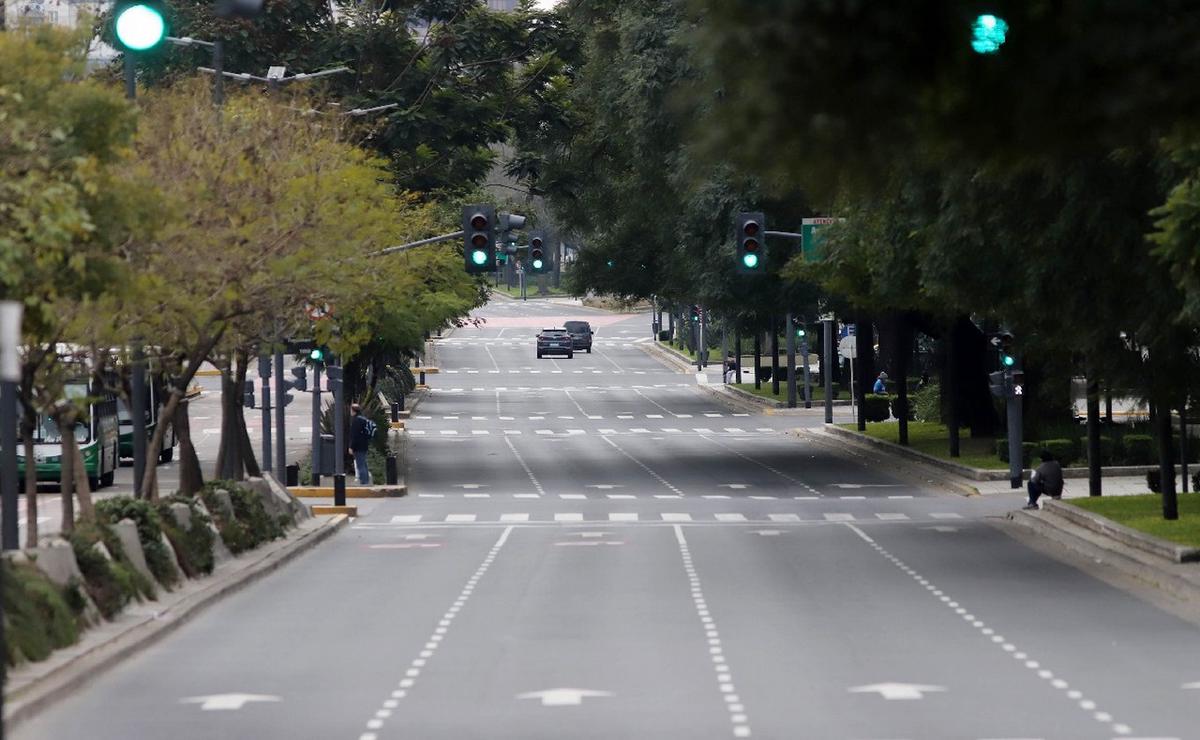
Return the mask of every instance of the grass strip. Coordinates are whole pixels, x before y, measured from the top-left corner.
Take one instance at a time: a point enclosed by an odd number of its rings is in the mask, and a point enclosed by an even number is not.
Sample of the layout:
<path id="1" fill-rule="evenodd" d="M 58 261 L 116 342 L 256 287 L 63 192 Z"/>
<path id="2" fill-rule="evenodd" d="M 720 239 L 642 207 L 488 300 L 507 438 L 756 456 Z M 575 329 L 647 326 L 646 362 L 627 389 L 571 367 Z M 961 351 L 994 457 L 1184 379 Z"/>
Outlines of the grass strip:
<path id="1" fill-rule="evenodd" d="M 908 426 L 910 448 L 947 461 L 975 468 L 1004 470 L 1009 466 L 995 456 L 995 437 L 972 437 L 964 430 L 960 437 L 960 457 L 952 458 L 949 454 L 949 438 L 947 426 L 939 423 L 911 421 Z M 895 421 L 867 423 L 866 436 L 898 444 L 899 424 Z M 841 424 L 842 428 L 857 432 L 856 424 Z"/>
<path id="2" fill-rule="evenodd" d="M 1152 494 L 1129 496 L 1106 496 L 1064 500 L 1068 503 L 1149 535 L 1179 544 L 1200 547 L 1200 494 L 1182 494 L 1178 496 L 1179 519 L 1172 521 L 1164 520 L 1162 516 L 1162 502 L 1160 494 Z"/>

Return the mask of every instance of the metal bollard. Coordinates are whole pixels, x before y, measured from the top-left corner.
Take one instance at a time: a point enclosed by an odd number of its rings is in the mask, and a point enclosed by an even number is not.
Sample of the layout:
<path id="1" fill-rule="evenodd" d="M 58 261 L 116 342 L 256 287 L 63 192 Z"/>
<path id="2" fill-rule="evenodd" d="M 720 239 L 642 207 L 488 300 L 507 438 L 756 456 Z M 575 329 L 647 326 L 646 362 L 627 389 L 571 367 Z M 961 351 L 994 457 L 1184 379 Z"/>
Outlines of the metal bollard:
<path id="1" fill-rule="evenodd" d="M 285 475 L 286 486 L 290 487 L 299 485 L 299 464 L 290 464 L 286 466 Z"/>
<path id="2" fill-rule="evenodd" d="M 426 384 L 426 374 L 423 368 L 419 375 L 419 384 L 422 386 Z"/>
<path id="3" fill-rule="evenodd" d="M 391 421 L 398 422 L 399 418 L 400 404 L 393 402 L 391 405 Z"/>
<path id="4" fill-rule="evenodd" d="M 386 458 L 386 481 L 387 485 L 395 485 L 399 483 L 398 474 L 398 461 L 395 455 L 389 454 Z"/>
<path id="5" fill-rule="evenodd" d="M 334 506 L 346 506 L 346 495 L 345 474 L 334 474 Z"/>
<path id="6" fill-rule="evenodd" d="M 402 393 L 399 396 L 398 411 L 405 411 L 405 397 Z"/>

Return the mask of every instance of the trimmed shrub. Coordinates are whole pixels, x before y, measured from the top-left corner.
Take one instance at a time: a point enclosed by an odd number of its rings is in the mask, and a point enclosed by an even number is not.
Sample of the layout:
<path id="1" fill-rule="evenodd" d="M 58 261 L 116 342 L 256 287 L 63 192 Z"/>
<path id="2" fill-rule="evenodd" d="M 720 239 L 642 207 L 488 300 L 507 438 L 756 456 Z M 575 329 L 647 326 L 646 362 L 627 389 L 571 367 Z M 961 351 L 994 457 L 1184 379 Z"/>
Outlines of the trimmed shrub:
<path id="1" fill-rule="evenodd" d="M 189 497 L 176 495 L 159 503 L 158 512 L 161 525 L 175 551 L 181 567 L 187 576 L 193 578 L 211 573 L 215 565 L 213 550 L 215 535 L 209 527 L 210 519 L 204 515 L 196 505 L 196 500 Z M 190 527 L 185 531 L 178 526 L 170 510 L 170 505 L 180 503 L 189 506 L 191 521 Z"/>
<path id="2" fill-rule="evenodd" d="M 60 588 L 29 563 L 15 563 L 5 560 L 0 563 L 3 573 L 3 591 L 7 660 L 8 665 L 15 665 L 24 660 L 37 661 L 44 659 L 55 649 L 77 642 L 84 602 L 75 587 Z"/>
<path id="3" fill-rule="evenodd" d="M 877 422 L 886 421 L 890 415 L 890 397 L 886 395 L 868 394 L 864 397 L 862 410 L 863 418 L 868 422 Z"/>
<path id="4" fill-rule="evenodd" d="M 1022 467 L 1030 467 L 1032 462 L 1040 451 L 1041 445 L 1035 442 L 1022 442 Z M 1009 462 L 1008 446 L 1008 442 L 1007 438 L 1000 438 L 996 440 L 996 453 L 999 459 L 1003 462 Z"/>
<path id="5" fill-rule="evenodd" d="M 1116 445 L 1114 439 L 1106 436 L 1100 436 L 1100 464 L 1104 466 L 1114 465 Z M 1083 437 L 1078 440 L 1079 459 L 1085 463 L 1088 462 L 1088 457 L 1087 438 Z"/>
<path id="6" fill-rule="evenodd" d="M 128 518 L 135 522 L 148 567 L 158 582 L 169 587 L 179 583 L 180 576 L 162 539 L 162 528 L 158 513 L 149 501 L 122 496 L 98 501 L 95 505 L 97 516 L 107 523 L 112 524 Z"/>
<path id="7" fill-rule="evenodd" d="M 1050 452 L 1061 465 L 1065 467 L 1069 465 L 1077 459 L 1079 455 L 1077 445 L 1075 441 L 1070 439 L 1049 439 L 1039 443 L 1041 448 Z"/>
<path id="8" fill-rule="evenodd" d="M 922 388 L 910 393 L 910 404 L 915 420 L 925 422 L 938 422 L 941 418 L 941 394 L 940 387 L 936 384 L 931 383 Z"/>
<path id="9" fill-rule="evenodd" d="M 1154 448 L 1154 440 L 1150 435 L 1126 434 L 1123 439 L 1123 443 L 1125 450 L 1124 463 L 1130 465 L 1152 465 L 1157 458 Z"/>
<path id="10" fill-rule="evenodd" d="M 899 396 L 891 398 L 891 414 L 897 419 L 901 419 L 906 410 L 900 408 L 900 404 L 901 400 Z M 910 421 L 915 421 L 915 417 L 912 398 L 910 396 L 907 400 L 907 419 Z"/>

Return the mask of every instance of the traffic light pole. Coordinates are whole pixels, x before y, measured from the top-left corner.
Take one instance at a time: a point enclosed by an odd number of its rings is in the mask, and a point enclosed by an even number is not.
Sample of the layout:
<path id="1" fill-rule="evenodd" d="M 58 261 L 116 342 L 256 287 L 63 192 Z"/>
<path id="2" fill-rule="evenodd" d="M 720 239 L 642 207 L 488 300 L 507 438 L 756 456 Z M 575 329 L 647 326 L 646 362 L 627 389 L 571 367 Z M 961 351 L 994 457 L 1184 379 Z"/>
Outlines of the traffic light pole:
<path id="1" fill-rule="evenodd" d="M 285 407 L 284 400 L 286 392 L 286 387 L 284 378 L 283 355 L 282 350 L 274 353 L 274 369 L 275 385 L 278 397 L 275 412 L 275 435 L 276 453 L 275 457 L 277 461 L 280 480 L 284 480 L 283 475 L 287 467 L 286 456 L 285 421 Z"/>
<path id="2" fill-rule="evenodd" d="M 266 472 L 273 472 L 272 454 L 271 401 L 270 385 L 271 365 L 270 356 L 259 356 L 259 364 L 258 368 L 260 377 L 262 394 L 262 455 L 263 459 L 262 470 Z"/>
<path id="3" fill-rule="evenodd" d="M 334 506 L 346 506 L 345 473 L 345 458 L 346 446 L 344 430 L 344 406 L 343 399 L 344 395 L 343 368 L 336 364 L 327 369 L 332 386 L 334 410 L 333 416 L 334 432 Z"/>
<path id="4" fill-rule="evenodd" d="M 1009 458 L 1010 488 L 1015 489 L 1021 489 L 1023 479 L 1023 394 L 1019 395 L 1014 392 L 1011 370 L 1007 379 L 1007 427 L 1009 451 Z"/>
<path id="5" fill-rule="evenodd" d="M 825 395 L 825 424 L 833 424 L 833 385 L 834 349 L 834 321 L 831 316 L 823 319 L 824 337 L 824 355 L 822 361 L 822 376 L 824 381 Z"/>
<path id="6" fill-rule="evenodd" d="M 786 313 L 785 324 L 787 331 L 786 351 L 787 355 L 787 382 L 788 408 L 797 408 L 797 392 L 795 366 L 796 354 L 796 335 L 793 323 L 793 315 L 790 311 Z"/>
<path id="7" fill-rule="evenodd" d="M 810 372 L 809 353 L 809 348 L 806 328 L 804 337 L 801 342 L 800 349 L 802 356 L 804 391 L 804 406 L 807 410 L 812 408 L 811 376 Z"/>
<path id="8" fill-rule="evenodd" d="M 131 101 L 136 99 L 136 67 L 132 52 L 125 50 L 123 58 L 123 67 L 126 98 Z"/>
<path id="9" fill-rule="evenodd" d="M 320 485 L 321 457 L 321 432 L 320 428 L 321 406 L 321 392 L 320 388 L 321 376 L 320 363 L 315 363 L 313 367 L 312 406 L 312 428 L 311 485 L 316 486 Z"/>
<path id="10" fill-rule="evenodd" d="M 134 467 L 134 498 L 140 497 L 147 461 L 146 409 L 147 401 L 144 360 L 140 339 L 135 339 L 132 355 L 130 413 L 132 423 Z"/>

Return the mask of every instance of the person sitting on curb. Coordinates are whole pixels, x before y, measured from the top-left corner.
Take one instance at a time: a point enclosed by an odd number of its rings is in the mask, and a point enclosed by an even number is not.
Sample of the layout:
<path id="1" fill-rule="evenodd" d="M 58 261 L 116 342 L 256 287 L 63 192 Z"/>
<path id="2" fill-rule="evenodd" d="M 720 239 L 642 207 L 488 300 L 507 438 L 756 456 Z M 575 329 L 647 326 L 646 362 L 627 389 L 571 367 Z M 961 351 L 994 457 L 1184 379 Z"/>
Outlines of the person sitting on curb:
<path id="1" fill-rule="evenodd" d="M 1061 465 L 1048 450 L 1042 450 L 1040 456 L 1042 463 L 1032 472 L 1028 485 L 1029 500 L 1024 509 L 1029 510 L 1039 509 L 1037 501 L 1040 496 L 1044 494 L 1055 500 L 1061 499 L 1064 486 L 1064 480 Z"/>

